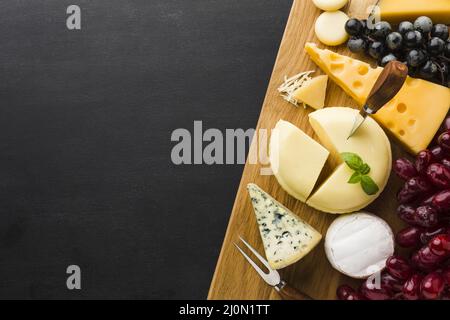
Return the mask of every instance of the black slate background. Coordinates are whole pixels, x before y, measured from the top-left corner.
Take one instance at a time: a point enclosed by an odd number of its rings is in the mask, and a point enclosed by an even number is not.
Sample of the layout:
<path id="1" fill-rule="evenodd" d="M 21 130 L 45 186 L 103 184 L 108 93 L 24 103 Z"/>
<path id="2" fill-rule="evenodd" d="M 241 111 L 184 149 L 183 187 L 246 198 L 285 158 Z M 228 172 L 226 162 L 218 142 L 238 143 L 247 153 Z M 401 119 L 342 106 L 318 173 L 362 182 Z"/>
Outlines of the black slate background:
<path id="1" fill-rule="evenodd" d="M 193 120 L 202 120 L 205 128 L 249 128 L 255 126 L 292 0 L 32 0 L 6 0 L 0 2 L 0 298 L 206 298 L 242 170 L 240 165 L 205 166 L 175 166 L 170 162 L 171 132 L 177 128 L 193 129 Z M 75 3 L 82 8 L 82 31 L 68 31 L 65 25 L 66 7 Z M 66 290 L 66 267 L 71 264 L 81 265 L 82 273 L 82 291 Z"/>

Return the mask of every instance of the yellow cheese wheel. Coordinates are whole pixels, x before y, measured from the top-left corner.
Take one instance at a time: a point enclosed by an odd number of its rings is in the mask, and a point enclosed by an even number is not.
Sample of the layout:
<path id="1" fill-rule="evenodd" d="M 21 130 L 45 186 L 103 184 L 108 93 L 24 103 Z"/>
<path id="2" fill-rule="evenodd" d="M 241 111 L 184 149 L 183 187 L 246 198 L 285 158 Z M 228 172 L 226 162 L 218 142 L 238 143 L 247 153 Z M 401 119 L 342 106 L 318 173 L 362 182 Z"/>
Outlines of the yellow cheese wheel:
<path id="1" fill-rule="evenodd" d="M 370 167 L 369 175 L 379 188 L 378 193 L 373 195 L 366 194 L 359 183 L 355 184 L 347 183 L 354 172 L 346 163 L 341 163 L 322 185 L 310 197 L 306 203 L 319 210 L 330 213 L 347 213 L 359 210 L 367 206 L 377 198 L 386 186 L 390 174 L 392 157 L 390 143 L 382 128 L 372 118 L 368 117 L 355 134 L 348 139 L 348 135 L 352 128 L 355 118 L 358 114 L 358 110 L 344 107 L 330 107 L 315 111 L 309 115 L 310 123 L 324 146 L 338 158 L 341 153 L 350 152 L 359 155 Z"/>

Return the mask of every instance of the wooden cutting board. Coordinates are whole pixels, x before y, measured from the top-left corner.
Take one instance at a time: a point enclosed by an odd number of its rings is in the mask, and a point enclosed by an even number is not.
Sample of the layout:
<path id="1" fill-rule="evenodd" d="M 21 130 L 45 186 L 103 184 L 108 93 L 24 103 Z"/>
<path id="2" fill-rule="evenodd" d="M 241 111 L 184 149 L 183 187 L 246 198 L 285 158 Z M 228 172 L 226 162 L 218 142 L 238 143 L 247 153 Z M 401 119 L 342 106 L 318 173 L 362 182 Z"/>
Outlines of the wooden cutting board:
<path id="1" fill-rule="evenodd" d="M 242 236 L 260 252 L 264 252 L 258 228 L 246 187 L 249 182 L 256 183 L 275 198 L 313 226 L 325 236 L 328 227 L 336 216 L 315 210 L 288 195 L 279 185 L 274 176 L 265 176 L 260 174 L 261 165 L 246 162 L 221 252 L 209 292 L 208 299 L 279 299 L 275 291 L 264 282 L 243 258 L 233 245 Z M 308 114 L 314 110 L 295 107 L 281 98 L 277 90 L 285 76 L 290 76 L 306 70 L 316 70 L 315 75 L 322 74 L 319 68 L 312 62 L 304 51 L 305 42 L 319 42 L 314 33 L 314 23 L 321 11 L 314 6 L 311 0 L 294 0 L 293 5 L 276 61 L 258 123 L 257 128 L 272 129 L 280 118 L 291 122 L 316 139 L 308 122 Z M 343 275 L 333 269 L 326 258 L 322 241 L 307 257 L 280 271 L 283 278 L 292 285 L 316 299 L 336 299 L 336 288 L 344 282 L 356 286 L 359 282 Z M 400 181 L 392 175 L 388 185 L 380 197 L 366 209 L 385 219 L 396 232 L 404 225 L 396 216 L 396 202 L 395 195 L 400 186 Z M 328 85 L 326 106 L 348 106 L 357 108 L 357 104 L 330 80 Z M 377 1 L 369 0 L 353 0 L 343 9 L 352 17 L 367 17 L 366 9 Z M 405 153 L 392 141 L 393 157 L 395 158 Z M 344 46 L 331 49 L 350 56 L 350 53 Z M 250 152 L 259 147 L 255 137 L 250 148 Z"/>

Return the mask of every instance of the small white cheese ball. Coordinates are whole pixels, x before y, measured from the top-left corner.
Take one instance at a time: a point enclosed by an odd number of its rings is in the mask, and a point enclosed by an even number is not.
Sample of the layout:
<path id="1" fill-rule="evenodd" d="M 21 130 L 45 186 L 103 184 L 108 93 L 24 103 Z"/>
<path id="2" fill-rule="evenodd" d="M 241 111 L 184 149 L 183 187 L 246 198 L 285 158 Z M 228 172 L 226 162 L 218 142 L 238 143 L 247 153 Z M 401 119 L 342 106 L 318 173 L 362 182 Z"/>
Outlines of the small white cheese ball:
<path id="1" fill-rule="evenodd" d="M 348 0 L 313 0 L 314 5 L 320 9 L 326 11 L 333 11 L 338 10 L 345 6 L 347 4 Z"/>
<path id="2" fill-rule="evenodd" d="M 328 260 L 335 269 L 350 277 L 359 279 L 366 278 L 384 269 L 387 258 L 391 256 L 394 252 L 394 235 L 389 225 L 382 219 L 372 214 L 361 212 L 359 213 L 344 215 L 336 219 L 330 226 L 327 232 L 325 240 L 325 249 Z"/>
<path id="3" fill-rule="evenodd" d="M 348 40 L 348 35 L 345 29 L 345 25 L 349 18 L 344 12 L 340 11 L 333 11 L 331 12 L 323 12 L 317 19 L 315 23 L 315 33 L 317 37 L 323 44 L 331 46 L 336 46 L 344 43 Z"/>

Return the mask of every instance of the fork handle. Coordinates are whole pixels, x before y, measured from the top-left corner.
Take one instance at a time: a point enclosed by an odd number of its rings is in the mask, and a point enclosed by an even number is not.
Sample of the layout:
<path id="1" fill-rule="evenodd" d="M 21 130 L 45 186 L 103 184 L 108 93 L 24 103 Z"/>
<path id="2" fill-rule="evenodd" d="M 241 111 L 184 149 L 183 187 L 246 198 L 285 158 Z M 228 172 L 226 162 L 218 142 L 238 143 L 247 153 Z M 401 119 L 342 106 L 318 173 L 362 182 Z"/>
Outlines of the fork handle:
<path id="1" fill-rule="evenodd" d="M 286 282 L 282 281 L 279 285 L 275 287 L 276 290 L 279 294 L 283 300 L 312 300 L 312 298 L 293 287 L 286 283 Z"/>

